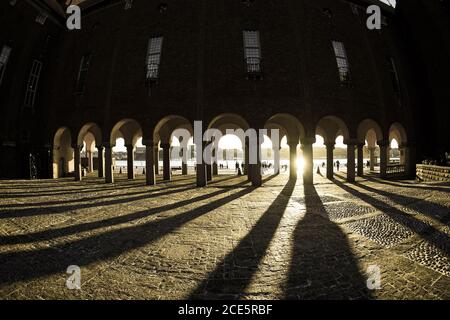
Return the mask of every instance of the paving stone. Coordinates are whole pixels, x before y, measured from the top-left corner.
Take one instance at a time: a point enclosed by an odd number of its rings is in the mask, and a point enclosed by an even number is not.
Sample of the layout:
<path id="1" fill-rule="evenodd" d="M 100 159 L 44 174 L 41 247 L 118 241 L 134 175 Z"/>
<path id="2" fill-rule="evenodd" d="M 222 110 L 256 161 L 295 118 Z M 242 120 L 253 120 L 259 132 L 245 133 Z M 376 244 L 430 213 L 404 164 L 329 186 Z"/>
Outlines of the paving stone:
<path id="1" fill-rule="evenodd" d="M 304 187 L 300 179 L 294 183 L 283 174 L 276 177 L 266 177 L 262 188 L 252 188 L 245 177 L 227 176 L 214 177 L 214 183 L 204 188 L 195 188 L 195 177 L 174 175 L 171 182 L 158 181 L 157 186 L 147 187 L 142 175 L 132 182 L 121 175 L 113 185 L 105 184 L 100 178 L 88 177 L 79 183 L 70 179 L 23 181 L 0 181 L 0 299 L 182 299 L 186 298 L 287 299 L 450 299 L 449 249 L 448 238 L 450 230 L 447 214 L 450 207 L 450 184 L 416 183 L 412 181 L 391 182 L 374 179 L 358 180 L 356 184 L 347 184 L 338 178 L 334 183 L 316 175 L 314 187 Z M 82 290 L 69 290 L 66 286 L 68 265 L 77 265 L 81 268 Z M 368 268 L 376 264 L 381 270 L 381 290 L 367 289 Z"/>

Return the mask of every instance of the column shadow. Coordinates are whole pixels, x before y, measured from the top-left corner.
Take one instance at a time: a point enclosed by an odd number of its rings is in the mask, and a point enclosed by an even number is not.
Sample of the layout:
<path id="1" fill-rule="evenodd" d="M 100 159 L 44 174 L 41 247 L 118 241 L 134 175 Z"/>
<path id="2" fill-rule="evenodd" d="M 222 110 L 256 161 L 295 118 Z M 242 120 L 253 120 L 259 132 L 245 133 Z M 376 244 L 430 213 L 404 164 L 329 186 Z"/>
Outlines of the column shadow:
<path id="1" fill-rule="evenodd" d="M 248 287 L 254 274 L 258 271 L 258 267 L 267 250 L 280 222 L 295 187 L 296 179 L 290 179 L 282 190 L 272 203 L 262 215 L 250 231 L 231 252 L 226 255 L 217 265 L 216 269 L 211 272 L 190 294 L 189 299 L 236 299 L 243 295 Z"/>
<path id="2" fill-rule="evenodd" d="M 450 238 L 446 233 L 439 230 L 427 223 L 408 214 L 397 208 L 390 205 L 367 194 L 359 191 L 346 185 L 338 180 L 332 181 L 338 186 L 349 193 L 367 203 L 389 217 L 396 222 L 402 225 L 413 232 L 418 235 L 424 240 L 435 247 L 450 259 Z"/>
<path id="3" fill-rule="evenodd" d="M 338 225 L 332 222 L 326 215 L 326 211 L 320 198 L 314 186 L 305 184 L 305 201 L 306 213 L 298 222 L 293 235 L 293 245 L 291 262 L 287 279 L 284 290 L 284 298 L 289 299 L 364 299 L 371 298 L 371 293 L 367 288 L 366 277 L 362 274 L 351 248 L 347 237 Z"/>
<path id="4" fill-rule="evenodd" d="M 35 250 L 28 250 L 0 253 L 0 285 L 12 283 L 19 281 L 24 281 L 61 272 L 64 273 L 69 265 L 87 266 L 92 263 L 109 259 L 116 257 L 126 252 L 143 247 L 180 228 L 187 223 L 254 191 L 255 187 L 248 187 L 201 206 L 186 211 L 171 217 L 133 225 L 94 235 L 77 240 Z M 221 194 L 224 190 L 220 190 L 204 197 L 210 197 Z M 139 217 L 147 215 L 146 210 L 134 214 Z M 75 227 L 72 232 L 78 232 Z"/>

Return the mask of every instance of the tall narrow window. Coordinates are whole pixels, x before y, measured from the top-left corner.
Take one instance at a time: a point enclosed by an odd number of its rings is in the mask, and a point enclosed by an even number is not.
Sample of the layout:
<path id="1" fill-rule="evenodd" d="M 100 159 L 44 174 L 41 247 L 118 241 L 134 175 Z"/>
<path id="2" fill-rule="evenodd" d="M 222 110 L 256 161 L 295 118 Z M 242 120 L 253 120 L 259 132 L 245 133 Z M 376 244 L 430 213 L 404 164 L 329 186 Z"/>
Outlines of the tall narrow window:
<path id="1" fill-rule="evenodd" d="M 87 76 L 90 64 L 91 58 L 91 53 L 90 53 L 83 55 L 81 60 L 78 74 L 76 92 L 82 94 L 80 93 L 84 93 L 87 79 Z"/>
<path id="2" fill-rule="evenodd" d="M 262 72 L 261 61 L 261 53 L 260 36 L 259 31 L 243 31 L 244 51 L 246 67 L 246 70 L 249 75 L 257 75 Z"/>
<path id="3" fill-rule="evenodd" d="M 163 41 L 163 37 L 154 37 L 149 40 L 148 46 L 147 59 L 147 72 L 146 76 L 147 80 L 154 80 L 158 79 L 159 75 L 159 70 L 161 58 L 162 45 Z"/>
<path id="4" fill-rule="evenodd" d="M 396 66 L 394 61 L 392 57 L 389 57 L 388 60 L 389 70 L 393 87 L 394 92 L 397 94 L 401 93 L 400 92 L 400 88 L 399 79 Z"/>
<path id="5" fill-rule="evenodd" d="M 11 51 L 11 48 L 7 46 L 3 46 L 1 51 L 0 54 L 0 85 L 2 82 L 3 76 L 8 62 Z"/>
<path id="6" fill-rule="evenodd" d="M 333 41 L 332 40 L 333 47 L 335 54 L 338 69 L 341 82 L 349 82 L 351 79 L 350 75 L 350 71 L 346 52 L 343 42 Z"/>
<path id="7" fill-rule="evenodd" d="M 26 92 L 25 97 L 24 105 L 27 107 L 33 108 L 35 100 L 36 92 L 40 76 L 42 65 L 41 61 L 35 60 L 34 59 L 30 73 Z"/>

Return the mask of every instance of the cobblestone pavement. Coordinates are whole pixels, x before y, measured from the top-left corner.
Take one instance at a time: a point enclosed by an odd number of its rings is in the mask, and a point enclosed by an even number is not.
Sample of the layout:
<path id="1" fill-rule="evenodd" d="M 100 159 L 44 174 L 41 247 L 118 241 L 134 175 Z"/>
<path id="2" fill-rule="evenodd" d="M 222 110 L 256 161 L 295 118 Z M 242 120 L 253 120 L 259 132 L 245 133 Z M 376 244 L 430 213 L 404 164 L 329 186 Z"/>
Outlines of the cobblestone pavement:
<path id="1" fill-rule="evenodd" d="M 450 299 L 450 184 L 417 184 L 412 181 L 380 181 L 374 178 L 360 179 L 354 184 L 347 184 L 340 176 L 333 183 L 316 175 L 314 186 L 304 188 L 301 181 L 288 180 L 286 175 L 264 177 L 264 187 L 254 189 L 243 177 L 219 176 L 207 188 L 194 188 L 194 176 L 174 176 L 174 181 L 166 183 L 160 181 L 156 187 L 147 187 L 142 176 L 131 182 L 120 176 L 114 185 L 106 185 L 98 178 L 90 177 L 81 182 L 75 182 L 70 179 L 34 181 L 0 181 L 0 299 L 174 299 L 193 298 L 290 299 L 333 298 L 357 299 L 362 298 L 385 299 Z M 67 268 L 70 264 L 81 267 L 81 290 L 66 289 Z M 367 288 L 368 268 L 373 265 L 379 266 L 381 273 L 381 288 L 373 291 Z"/>

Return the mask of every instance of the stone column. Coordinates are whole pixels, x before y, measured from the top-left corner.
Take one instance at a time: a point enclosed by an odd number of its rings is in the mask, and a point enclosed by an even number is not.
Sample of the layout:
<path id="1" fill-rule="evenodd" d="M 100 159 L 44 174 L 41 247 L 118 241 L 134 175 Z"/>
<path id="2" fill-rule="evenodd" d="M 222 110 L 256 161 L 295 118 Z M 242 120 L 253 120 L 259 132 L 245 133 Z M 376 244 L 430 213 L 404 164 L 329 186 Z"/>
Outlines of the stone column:
<path id="1" fill-rule="evenodd" d="M 274 157 L 274 174 L 276 175 L 280 174 L 280 149 L 279 147 L 275 147 L 274 149 L 273 147 Z"/>
<path id="2" fill-rule="evenodd" d="M 91 150 L 87 150 L 86 154 L 87 154 L 88 170 L 89 174 L 91 172 L 93 172 L 93 155 Z"/>
<path id="3" fill-rule="evenodd" d="M 298 178 L 297 177 L 297 145 L 298 143 L 290 141 L 288 141 L 289 151 L 289 178 L 294 179 Z"/>
<path id="4" fill-rule="evenodd" d="M 132 145 L 126 145 L 127 151 L 127 171 L 128 179 L 133 179 L 135 178 L 134 167 L 134 146 Z"/>
<path id="5" fill-rule="evenodd" d="M 155 167 L 155 174 L 159 174 L 159 147 L 157 143 L 153 148 L 154 155 Z"/>
<path id="6" fill-rule="evenodd" d="M 212 170 L 212 176 L 217 176 L 218 174 L 218 162 L 217 164 L 218 158 L 218 150 L 214 149 L 213 151 Z"/>
<path id="7" fill-rule="evenodd" d="M 81 157 L 81 152 L 82 146 L 74 145 L 72 147 L 74 151 L 74 173 L 75 181 L 80 181 L 82 180 L 82 176 Z"/>
<path id="8" fill-rule="evenodd" d="M 188 160 L 188 148 L 186 145 L 185 148 L 182 148 L 182 175 L 187 175 L 188 173 L 188 164 L 187 166 Z"/>
<path id="9" fill-rule="evenodd" d="M 400 154 L 400 164 L 405 166 L 405 171 L 409 176 L 410 170 L 410 153 L 409 146 L 406 144 L 402 144 L 399 146 Z"/>
<path id="10" fill-rule="evenodd" d="M 206 166 L 203 160 L 203 152 L 205 145 L 204 141 L 203 143 L 200 143 L 200 145 L 196 145 L 196 179 L 197 187 L 204 187 L 207 185 L 206 172 Z"/>
<path id="11" fill-rule="evenodd" d="M 334 179 L 334 158 L 333 151 L 335 147 L 335 142 L 329 142 L 325 143 L 326 148 L 327 160 L 327 170 L 326 175 L 328 179 Z"/>
<path id="12" fill-rule="evenodd" d="M 304 163 L 303 178 L 303 183 L 306 185 L 312 185 L 313 183 L 313 144 L 315 139 L 309 138 L 310 139 L 305 139 L 302 143 L 302 147 Z"/>
<path id="13" fill-rule="evenodd" d="M 388 154 L 388 151 L 389 141 L 385 140 L 387 141 L 378 141 L 378 144 L 380 148 L 380 177 L 384 179 L 385 178 L 387 177 Z"/>
<path id="14" fill-rule="evenodd" d="M 244 166 L 244 174 L 248 175 L 247 176 L 247 180 L 250 181 L 252 181 L 251 177 L 252 175 L 251 168 L 249 163 L 250 159 L 249 150 L 249 145 L 248 140 L 245 140 L 244 161 L 245 161 Z"/>
<path id="15" fill-rule="evenodd" d="M 204 164 L 206 165 L 206 175 L 207 181 L 212 181 L 212 162 L 213 158 L 212 153 L 211 154 L 207 160 L 209 161 L 209 165 L 208 163 Z M 205 146 L 205 148 L 209 146 L 210 147 L 212 146 L 212 142 L 207 142 Z M 204 160 L 206 160 L 205 158 Z"/>
<path id="16" fill-rule="evenodd" d="M 114 178 L 112 164 L 112 146 L 109 144 L 104 144 L 105 152 L 105 182 L 108 183 L 114 183 Z"/>
<path id="17" fill-rule="evenodd" d="M 151 186 L 156 185 L 155 168 L 154 161 L 154 148 L 153 141 L 149 140 L 143 140 L 143 143 L 146 147 L 146 153 L 145 151 L 146 161 L 145 165 L 146 169 L 145 171 L 146 175 L 146 185 L 147 185 Z"/>
<path id="18" fill-rule="evenodd" d="M 256 187 L 260 187 L 262 184 L 261 162 L 261 149 L 262 137 L 258 134 L 257 133 L 256 142 L 256 150 L 257 154 L 256 159 L 256 164 L 251 164 L 250 166 L 251 178 L 252 186 Z"/>
<path id="19" fill-rule="evenodd" d="M 171 180 L 171 176 L 170 157 L 170 144 L 168 143 L 163 143 L 161 146 L 163 150 L 163 180 L 169 181 Z"/>
<path id="20" fill-rule="evenodd" d="M 355 151 L 356 143 L 354 142 L 348 142 L 347 145 L 347 181 L 350 182 L 355 182 Z"/>
<path id="21" fill-rule="evenodd" d="M 376 159 L 375 158 L 375 152 L 376 148 L 374 147 L 370 147 L 369 149 L 370 167 L 370 171 L 374 171 L 375 163 Z"/>
<path id="22" fill-rule="evenodd" d="M 103 178 L 104 176 L 104 150 L 103 146 L 97 146 L 98 158 L 97 157 L 98 165 L 98 176 L 99 178 Z"/>
<path id="23" fill-rule="evenodd" d="M 357 175 L 360 177 L 362 177 L 364 173 L 364 163 L 363 150 L 364 144 L 358 143 L 357 146 Z"/>

